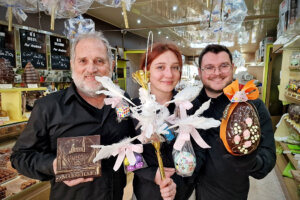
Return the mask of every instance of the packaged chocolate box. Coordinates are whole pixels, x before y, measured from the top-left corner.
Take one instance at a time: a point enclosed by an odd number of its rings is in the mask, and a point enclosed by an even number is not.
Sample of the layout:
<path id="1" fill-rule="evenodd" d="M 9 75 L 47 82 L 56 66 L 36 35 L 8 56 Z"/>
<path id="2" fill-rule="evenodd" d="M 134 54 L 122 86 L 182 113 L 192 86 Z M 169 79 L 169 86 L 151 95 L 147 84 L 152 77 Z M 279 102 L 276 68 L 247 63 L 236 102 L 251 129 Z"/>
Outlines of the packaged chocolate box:
<path id="1" fill-rule="evenodd" d="M 255 107 L 250 103 L 246 101 L 253 100 L 258 98 L 259 94 L 258 87 L 257 89 L 251 80 L 239 91 L 239 86 L 238 81 L 234 81 L 234 82 L 225 88 L 224 89 L 224 94 L 228 97 L 231 102 L 224 110 L 220 130 L 220 137 L 222 140 L 225 147 L 230 154 L 237 156 L 241 156 L 249 154 L 255 150 L 259 144 L 261 135 L 261 131 L 260 126 L 258 115 Z"/>
<path id="2" fill-rule="evenodd" d="M 91 147 L 91 145 L 100 145 L 100 135 L 95 135 L 91 136 L 85 136 L 73 137 L 57 138 L 57 165 L 56 182 L 57 182 L 79 178 L 84 178 L 101 176 L 101 162 L 99 161 L 93 163 L 93 159 L 94 159 L 99 150 Z"/>

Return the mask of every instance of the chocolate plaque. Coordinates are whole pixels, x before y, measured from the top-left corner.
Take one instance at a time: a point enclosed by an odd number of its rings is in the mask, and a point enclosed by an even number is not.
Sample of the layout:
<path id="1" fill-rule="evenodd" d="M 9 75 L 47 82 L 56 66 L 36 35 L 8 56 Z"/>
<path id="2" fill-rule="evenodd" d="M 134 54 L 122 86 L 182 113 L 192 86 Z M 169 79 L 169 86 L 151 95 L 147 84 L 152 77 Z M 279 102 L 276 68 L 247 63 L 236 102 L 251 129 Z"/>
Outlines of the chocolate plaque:
<path id="1" fill-rule="evenodd" d="M 100 149 L 91 148 L 91 145 L 100 145 L 100 135 L 94 135 L 92 136 L 69 137 L 61 138 L 57 138 L 57 165 L 56 182 L 78 178 L 82 178 L 82 177 L 86 178 L 91 177 L 101 176 L 101 162 L 99 161 L 93 164 L 93 160 Z"/>

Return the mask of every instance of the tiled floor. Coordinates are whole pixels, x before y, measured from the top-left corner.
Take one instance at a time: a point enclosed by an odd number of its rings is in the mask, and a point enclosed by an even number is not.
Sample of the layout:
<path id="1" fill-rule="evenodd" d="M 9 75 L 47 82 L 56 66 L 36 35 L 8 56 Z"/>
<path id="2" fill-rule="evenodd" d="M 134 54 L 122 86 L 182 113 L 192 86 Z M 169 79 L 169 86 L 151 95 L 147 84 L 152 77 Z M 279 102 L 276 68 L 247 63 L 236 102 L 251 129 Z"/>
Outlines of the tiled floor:
<path id="1" fill-rule="evenodd" d="M 283 192 L 277 177 L 274 168 L 264 179 L 258 180 L 255 179 L 250 177 L 250 189 L 248 197 L 248 200 L 284 200 L 286 199 Z M 133 175 L 132 173 L 128 175 L 128 183 L 125 189 L 123 200 L 134 200 L 132 197 L 132 181 Z M 193 194 L 190 198 L 189 200 L 195 200 L 195 195 Z"/>
<path id="2" fill-rule="evenodd" d="M 250 189 L 248 197 L 248 200 L 283 200 L 287 199 L 285 197 L 274 169 L 263 179 L 259 180 L 258 180 L 251 178 L 250 179 Z"/>

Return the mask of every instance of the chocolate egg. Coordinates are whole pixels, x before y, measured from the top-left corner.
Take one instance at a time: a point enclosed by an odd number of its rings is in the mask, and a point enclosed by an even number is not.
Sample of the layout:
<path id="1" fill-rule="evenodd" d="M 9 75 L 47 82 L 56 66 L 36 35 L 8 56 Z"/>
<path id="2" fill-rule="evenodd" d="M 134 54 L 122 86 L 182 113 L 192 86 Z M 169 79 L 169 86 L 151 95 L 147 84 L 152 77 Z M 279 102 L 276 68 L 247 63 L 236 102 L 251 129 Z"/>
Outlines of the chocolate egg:
<path id="1" fill-rule="evenodd" d="M 194 155 L 189 152 L 184 151 L 180 151 L 179 153 L 175 155 L 175 160 L 174 158 L 175 166 L 175 167 L 177 174 L 184 176 L 191 176 L 193 173 L 196 166 L 196 159 Z"/>

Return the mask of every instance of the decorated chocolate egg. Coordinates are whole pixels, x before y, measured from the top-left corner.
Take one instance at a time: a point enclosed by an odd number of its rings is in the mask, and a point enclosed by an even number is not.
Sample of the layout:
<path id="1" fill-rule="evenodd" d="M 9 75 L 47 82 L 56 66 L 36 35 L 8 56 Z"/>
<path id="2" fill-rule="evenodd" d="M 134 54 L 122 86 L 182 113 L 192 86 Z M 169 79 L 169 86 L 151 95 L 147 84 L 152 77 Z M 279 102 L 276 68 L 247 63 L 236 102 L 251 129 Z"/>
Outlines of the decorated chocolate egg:
<path id="1" fill-rule="evenodd" d="M 184 176 L 191 176 L 194 171 L 194 170 L 196 166 L 196 159 L 194 155 L 189 152 L 183 151 L 179 151 L 175 156 L 174 163 L 175 161 L 175 166 L 177 174 Z"/>
<path id="2" fill-rule="evenodd" d="M 229 99 L 232 103 L 228 104 L 223 113 L 222 122 L 220 128 L 220 136 L 222 140 L 225 147 L 230 154 L 237 156 L 241 156 L 246 155 L 252 152 L 256 149 L 259 144 L 261 135 L 260 125 L 258 115 L 256 109 L 248 100 L 253 100 L 258 98 L 259 94 L 258 90 L 252 81 L 248 82 L 242 89 L 241 91 L 238 91 L 238 81 L 235 81 L 224 89 L 224 93 Z M 235 96 L 239 101 L 232 100 Z M 244 95 L 241 99 L 240 93 Z"/>

